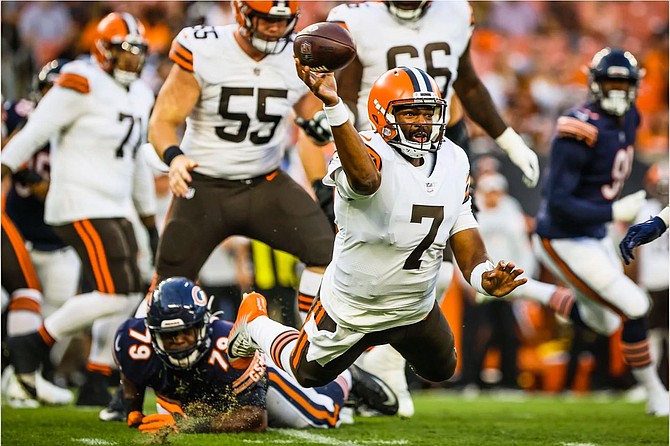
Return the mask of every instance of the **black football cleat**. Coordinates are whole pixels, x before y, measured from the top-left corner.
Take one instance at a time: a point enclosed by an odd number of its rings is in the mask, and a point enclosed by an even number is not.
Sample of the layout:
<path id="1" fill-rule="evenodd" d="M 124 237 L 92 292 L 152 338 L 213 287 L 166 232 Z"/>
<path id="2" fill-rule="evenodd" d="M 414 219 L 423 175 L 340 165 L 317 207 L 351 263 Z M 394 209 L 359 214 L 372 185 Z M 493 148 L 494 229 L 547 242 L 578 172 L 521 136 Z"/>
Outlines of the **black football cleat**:
<path id="1" fill-rule="evenodd" d="M 361 410 L 374 411 L 384 415 L 396 415 L 398 411 L 398 400 L 394 392 L 386 383 L 376 376 L 367 372 L 353 364 L 349 369 L 352 376 L 352 386 L 350 398 L 353 398 L 355 405 L 357 411 Z"/>
<path id="2" fill-rule="evenodd" d="M 77 406 L 107 406 L 110 402 L 112 398 L 108 389 L 109 381 L 109 377 L 103 374 L 86 370 L 86 380 L 79 390 L 79 394 L 76 403 Z"/>
<path id="3" fill-rule="evenodd" d="M 99 416 L 100 421 L 126 421 L 126 416 L 124 406 L 123 389 L 121 384 L 117 389 L 112 398 L 110 402 L 105 408 L 100 411 Z"/>

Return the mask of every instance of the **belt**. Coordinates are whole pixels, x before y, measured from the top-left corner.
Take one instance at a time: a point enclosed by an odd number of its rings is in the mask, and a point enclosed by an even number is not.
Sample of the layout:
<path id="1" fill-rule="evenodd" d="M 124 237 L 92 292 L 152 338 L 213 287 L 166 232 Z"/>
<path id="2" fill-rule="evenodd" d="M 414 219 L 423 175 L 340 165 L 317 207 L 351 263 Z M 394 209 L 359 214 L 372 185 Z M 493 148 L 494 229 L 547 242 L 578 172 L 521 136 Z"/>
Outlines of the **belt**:
<path id="1" fill-rule="evenodd" d="M 279 169 L 276 169 L 271 172 L 254 177 L 245 179 L 233 180 L 226 179 L 213 177 L 197 173 L 198 172 L 191 172 L 192 177 L 198 181 L 213 182 L 218 184 L 235 185 L 254 185 L 266 181 L 271 181 L 278 175 L 280 171 Z"/>

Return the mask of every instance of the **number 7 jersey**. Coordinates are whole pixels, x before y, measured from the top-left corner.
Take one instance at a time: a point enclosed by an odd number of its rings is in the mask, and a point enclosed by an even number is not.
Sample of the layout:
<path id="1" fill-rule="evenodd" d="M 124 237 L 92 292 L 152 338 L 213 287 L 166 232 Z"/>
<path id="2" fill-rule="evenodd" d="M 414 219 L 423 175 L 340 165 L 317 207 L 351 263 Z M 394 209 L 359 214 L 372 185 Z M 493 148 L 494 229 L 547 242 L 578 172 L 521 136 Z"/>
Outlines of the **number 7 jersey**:
<path id="1" fill-rule="evenodd" d="M 261 61 L 255 61 L 245 53 L 236 41 L 234 35 L 237 24 L 223 26 L 191 27 L 183 29 L 174 40 L 170 52 L 170 58 L 183 69 L 193 74 L 201 88 L 200 98 L 187 119 L 186 131 L 180 146 L 185 153 L 198 164 L 196 172 L 212 177 L 233 180 L 252 178 L 278 169 L 282 157 L 288 123 L 287 117 L 291 115 L 293 105 L 309 90 L 296 74 L 291 45 L 287 45 L 281 53 L 265 56 Z"/>

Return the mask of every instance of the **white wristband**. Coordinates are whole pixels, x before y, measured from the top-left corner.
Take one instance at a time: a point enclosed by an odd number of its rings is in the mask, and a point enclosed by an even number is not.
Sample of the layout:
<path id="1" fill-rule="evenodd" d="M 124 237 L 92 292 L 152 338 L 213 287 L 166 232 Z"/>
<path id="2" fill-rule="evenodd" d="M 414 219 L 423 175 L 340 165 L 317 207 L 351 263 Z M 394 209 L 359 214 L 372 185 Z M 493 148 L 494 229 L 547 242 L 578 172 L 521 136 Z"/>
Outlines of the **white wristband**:
<path id="1" fill-rule="evenodd" d="M 350 120 L 350 114 L 349 110 L 340 97 L 338 102 L 335 106 L 329 107 L 324 105 L 323 109 L 326 115 L 328 122 L 331 127 L 338 127 L 344 124 Z"/>
<path id="2" fill-rule="evenodd" d="M 495 269 L 495 265 L 489 260 L 488 260 L 477 265 L 472 271 L 470 279 L 470 283 L 473 288 L 478 292 L 488 296 L 490 294 L 482 288 L 482 273 Z"/>
<path id="3" fill-rule="evenodd" d="M 515 130 L 508 126 L 501 135 L 495 139 L 496 143 L 506 152 L 508 152 L 514 148 L 521 146 L 521 147 L 525 147 L 526 145 L 522 138 Z"/>

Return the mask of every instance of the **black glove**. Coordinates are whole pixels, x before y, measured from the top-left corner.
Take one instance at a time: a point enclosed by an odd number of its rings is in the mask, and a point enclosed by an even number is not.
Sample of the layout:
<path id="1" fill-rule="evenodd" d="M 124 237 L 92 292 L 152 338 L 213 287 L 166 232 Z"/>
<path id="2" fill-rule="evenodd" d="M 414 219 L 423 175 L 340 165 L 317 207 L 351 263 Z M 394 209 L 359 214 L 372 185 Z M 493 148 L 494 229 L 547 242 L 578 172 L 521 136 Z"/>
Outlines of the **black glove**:
<path id="1" fill-rule="evenodd" d="M 332 133 L 324 111 L 320 111 L 314 114 L 313 119 L 307 120 L 299 117 L 295 119 L 296 124 L 302 128 L 305 132 L 316 144 L 321 145 L 327 144 L 333 140 Z"/>
<path id="2" fill-rule="evenodd" d="M 315 180 L 312 184 L 312 188 L 316 196 L 318 202 L 322 210 L 328 219 L 330 223 L 334 224 L 335 219 L 334 210 L 334 188 L 329 186 L 324 185 L 321 180 Z"/>
<path id="3" fill-rule="evenodd" d="M 152 265 L 156 265 L 155 264 L 157 253 L 159 240 L 159 236 L 156 226 L 147 228 L 149 236 L 149 241 L 152 254 Z"/>
<path id="4" fill-rule="evenodd" d="M 32 169 L 27 168 L 19 171 L 13 174 L 13 180 L 23 186 L 31 186 L 37 184 L 43 180 L 42 176 Z"/>

